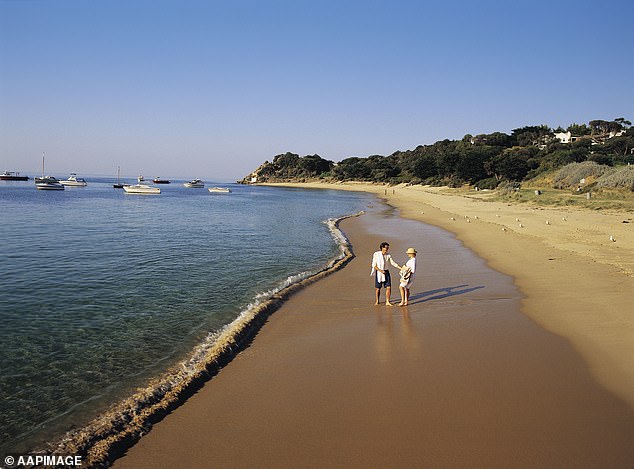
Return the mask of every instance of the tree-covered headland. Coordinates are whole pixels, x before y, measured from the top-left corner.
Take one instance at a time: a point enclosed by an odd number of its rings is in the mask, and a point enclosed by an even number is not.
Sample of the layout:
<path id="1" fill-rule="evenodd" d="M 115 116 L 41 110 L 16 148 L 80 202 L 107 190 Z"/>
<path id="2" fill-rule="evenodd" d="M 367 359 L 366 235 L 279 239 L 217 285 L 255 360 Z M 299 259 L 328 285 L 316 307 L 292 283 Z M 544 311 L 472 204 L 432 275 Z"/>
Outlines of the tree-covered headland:
<path id="1" fill-rule="evenodd" d="M 634 163 L 634 129 L 629 121 L 622 117 L 612 121 L 594 120 L 586 124 L 572 124 L 566 128 L 552 129 L 545 125 L 523 127 L 512 130 L 510 135 L 503 132 L 475 135 L 466 134 L 461 140 L 442 140 L 429 145 L 421 145 L 411 150 L 397 151 L 387 156 L 349 157 L 337 163 L 322 158 L 318 155 L 301 156 L 291 153 L 280 154 L 263 164 L 240 182 L 299 182 L 315 180 L 340 181 L 361 181 L 374 183 L 444 185 L 456 187 L 468 184 L 484 189 L 492 189 L 503 183 L 519 183 L 574 163 L 586 163 L 582 166 L 619 167 Z"/>

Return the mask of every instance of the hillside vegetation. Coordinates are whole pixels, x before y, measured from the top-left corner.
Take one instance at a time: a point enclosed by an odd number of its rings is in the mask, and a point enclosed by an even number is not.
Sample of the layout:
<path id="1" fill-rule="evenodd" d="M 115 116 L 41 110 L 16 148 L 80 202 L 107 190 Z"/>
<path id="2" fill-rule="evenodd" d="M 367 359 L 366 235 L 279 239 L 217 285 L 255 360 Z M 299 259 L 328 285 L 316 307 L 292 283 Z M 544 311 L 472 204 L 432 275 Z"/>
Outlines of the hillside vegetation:
<path id="1" fill-rule="evenodd" d="M 537 180 L 548 174 L 552 177 L 552 187 L 577 191 L 586 190 L 615 189 L 633 191 L 632 176 L 633 170 L 626 165 L 634 163 L 634 129 L 629 121 L 620 118 L 612 121 L 595 120 L 583 125 L 573 124 L 566 129 L 552 129 L 547 126 L 530 126 L 514 129 L 510 135 L 502 132 L 474 136 L 467 133 L 461 140 L 442 140 L 430 145 L 421 145 L 412 150 L 397 151 L 387 156 L 349 157 L 337 163 L 322 158 L 318 155 L 301 156 L 291 153 L 280 154 L 263 164 L 240 182 L 294 182 L 320 179 L 330 181 L 359 181 L 394 184 L 402 183 L 457 187 L 467 184 L 482 189 L 511 186 L 516 187 L 530 180 Z M 568 143 L 561 143 L 560 139 L 568 132 Z"/>

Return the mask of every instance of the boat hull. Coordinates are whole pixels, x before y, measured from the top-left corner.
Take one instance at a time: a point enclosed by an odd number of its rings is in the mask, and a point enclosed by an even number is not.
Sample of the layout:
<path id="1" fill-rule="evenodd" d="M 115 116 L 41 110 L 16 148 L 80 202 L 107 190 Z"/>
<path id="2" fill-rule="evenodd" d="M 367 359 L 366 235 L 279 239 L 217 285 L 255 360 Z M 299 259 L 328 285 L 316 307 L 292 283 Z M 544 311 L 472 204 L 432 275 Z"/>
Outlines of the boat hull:
<path id="1" fill-rule="evenodd" d="M 59 183 L 38 183 L 35 185 L 37 190 L 64 190 L 64 186 Z"/>
<path id="2" fill-rule="evenodd" d="M 61 184 L 65 186 L 76 187 L 83 187 L 87 186 L 87 183 L 85 182 L 73 181 L 60 181 Z"/>

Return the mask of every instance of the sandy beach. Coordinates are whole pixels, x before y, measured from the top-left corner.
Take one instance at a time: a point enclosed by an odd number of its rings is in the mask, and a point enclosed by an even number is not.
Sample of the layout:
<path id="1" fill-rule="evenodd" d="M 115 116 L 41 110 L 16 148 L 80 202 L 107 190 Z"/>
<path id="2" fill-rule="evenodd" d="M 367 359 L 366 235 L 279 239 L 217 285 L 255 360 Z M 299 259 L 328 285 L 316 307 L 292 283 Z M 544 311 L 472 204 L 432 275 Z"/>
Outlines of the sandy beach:
<path id="1" fill-rule="evenodd" d="M 510 221 L 520 217 L 530 227 L 529 213 L 518 214 L 489 206 L 476 215 L 470 201 L 458 198 L 450 209 L 443 195 L 421 190 L 419 198 L 405 188 L 364 187 L 350 186 L 349 190 L 370 190 L 387 199 L 398 211 L 376 202 L 363 216 L 346 220 L 340 225 L 351 241 L 356 257 L 343 269 L 298 292 L 270 317 L 250 345 L 184 404 L 161 421 L 113 465 L 118 468 L 165 467 L 630 467 L 634 461 L 634 408 L 632 360 L 632 277 L 619 265 L 601 261 L 512 228 Z M 410 307 L 374 306 L 369 264 L 372 252 L 386 239 L 396 260 L 404 262 L 406 247 L 413 246 L 419 250 L 419 267 Z"/>
<path id="2" fill-rule="evenodd" d="M 291 185 L 295 187 L 359 190 L 374 193 L 398 209 L 401 216 L 441 227 L 456 234 L 457 238 L 487 261 L 491 267 L 513 277 L 525 297 L 522 302 L 522 311 L 545 328 L 568 339 L 588 364 L 595 378 L 634 408 L 634 287 L 634 214 L 614 211 L 597 211 L 562 207 L 552 208 L 527 204 L 512 204 L 487 200 L 489 193 L 471 191 L 467 195 L 451 189 L 417 186 L 388 186 L 358 183 L 331 184 L 305 183 Z"/>

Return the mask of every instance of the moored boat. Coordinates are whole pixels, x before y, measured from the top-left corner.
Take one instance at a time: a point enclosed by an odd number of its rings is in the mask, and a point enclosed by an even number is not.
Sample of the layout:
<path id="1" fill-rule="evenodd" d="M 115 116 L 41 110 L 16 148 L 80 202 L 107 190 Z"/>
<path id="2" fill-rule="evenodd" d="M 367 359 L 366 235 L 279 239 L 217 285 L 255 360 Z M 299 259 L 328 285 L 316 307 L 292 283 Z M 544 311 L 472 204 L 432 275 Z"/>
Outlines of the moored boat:
<path id="1" fill-rule="evenodd" d="M 79 187 L 83 187 L 87 186 L 87 182 L 82 178 L 78 178 L 75 173 L 71 173 L 68 179 L 59 181 L 59 183 L 65 186 Z"/>
<path id="2" fill-rule="evenodd" d="M 229 193 L 232 191 L 228 188 L 220 187 L 215 187 L 211 188 L 207 188 L 210 193 Z"/>
<path id="3" fill-rule="evenodd" d="M 204 183 L 199 179 L 194 179 L 186 183 L 184 183 L 184 187 L 189 188 L 204 188 Z"/>
<path id="4" fill-rule="evenodd" d="M 36 178 L 35 187 L 39 190 L 64 190 L 64 186 L 55 177 L 49 176 L 41 178 Z"/>
<path id="5" fill-rule="evenodd" d="M 170 184 L 171 181 L 170 181 L 166 179 L 162 179 L 159 177 L 157 177 L 153 179 L 153 183 L 156 184 Z"/>
<path id="6" fill-rule="evenodd" d="M 120 182 L 120 168 L 118 165 L 117 172 L 117 178 L 116 183 L 113 184 L 113 188 L 123 188 L 124 186 L 124 184 Z"/>
<path id="7" fill-rule="evenodd" d="M 19 172 L 8 171 L 4 171 L 0 176 L 0 180 L 15 181 L 25 181 L 29 180 L 29 176 L 21 176 Z"/>
<path id="8" fill-rule="evenodd" d="M 160 194 L 161 191 L 160 188 L 152 187 L 148 185 L 144 184 L 136 184 L 132 185 L 124 185 L 123 188 L 126 193 L 133 194 L 150 194 L 148 195 L 156 194 Z"/>

